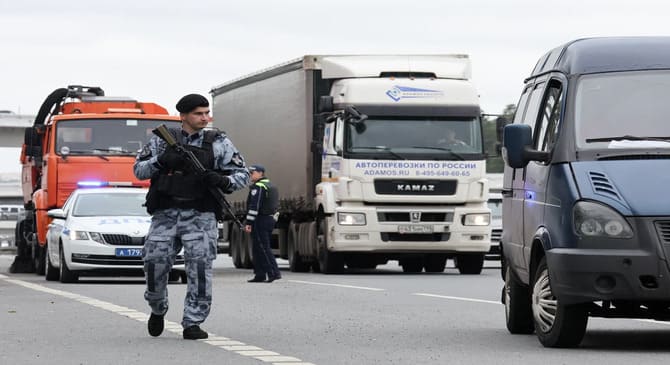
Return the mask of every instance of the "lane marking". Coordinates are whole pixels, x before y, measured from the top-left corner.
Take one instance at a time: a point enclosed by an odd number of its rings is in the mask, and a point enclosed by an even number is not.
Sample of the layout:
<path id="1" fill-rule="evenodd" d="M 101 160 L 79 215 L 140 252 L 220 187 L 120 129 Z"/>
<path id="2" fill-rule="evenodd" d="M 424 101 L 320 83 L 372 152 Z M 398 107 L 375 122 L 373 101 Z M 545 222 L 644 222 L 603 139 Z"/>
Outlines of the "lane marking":
<path id="1" fill-rule="evenodd" d="M 469 298 L 461 297 L 450 296 L 440 295 L 425 293 L 413 293 L 412 295 L 438 298 L 455 300 L 473 302 L 485 303 L 490 304 L 495 304 L 500 305 L 503 304 L 499 302 L 486 300 Z"/>
<path id="2" fill-rule="evenodd" d="M 369 287 L 355 286 L 351 285 L 339 284 L 328 283 L 316 282 L 309 281 L 293 280 L 287 280 L 290 282 L 313 285 L 330 286 L 345 288 L 354 289 L 366 290 L 373 291 L 384 291 L 387 289 Z"/>
<path id="3" fill-rule="evenodd" d="M 208 339 L 198 341 L 221 349 L 230 352 L 243 356 L 256 359 L 262 362 L 285 365 L 314 365 L 295 357 L 287 356 L 252 345 L 248 345 L 243 342 L 210 333 Z M 67 298 L 129 318 L 146 324 L 149 314 L 138 311 L 112 303 L 81 295 L 40 285 L 25 281 L 16 279 L 12 279 L 5 275 L 0 274 L 0 279 L 13 284 L 37 291 L 59 296 Z M 181 335 L 183 330 L 181 324 L 165 320 L 165 330 L 176 334 Z"/>
<path id="4" fill-rule="evenodd" d="M 503 305 L 502 303 L 494 301 L 490 301 L 486 300 L 469 298 L 459 297 L 440 295 L 425 293 L 414 293 L 412 294 L 418 296 L 433 297 L 438 298 L 455 300 L 491 304 Z M 616 318 L 625 321 L 634 321 L 646 323 L 659 324 L 666 325 L 670 325 L 670 322 L 664 322 L 651 319 L 629 318 Z M 590 319 L 599 319 L 606 320 L 610 318 L 594 317 L 590 317 Z"/>

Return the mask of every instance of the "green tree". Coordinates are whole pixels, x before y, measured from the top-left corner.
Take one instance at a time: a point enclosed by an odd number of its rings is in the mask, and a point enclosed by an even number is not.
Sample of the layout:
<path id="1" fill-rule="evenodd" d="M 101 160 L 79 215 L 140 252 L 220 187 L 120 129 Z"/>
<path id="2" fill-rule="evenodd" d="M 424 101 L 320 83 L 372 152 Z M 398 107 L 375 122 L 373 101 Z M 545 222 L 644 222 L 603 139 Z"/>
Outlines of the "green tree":
<path id="1" fill-rule="evenodd" d="M 483 114 L 483 128 L 485 153 L 487 153 L 487 173 L 503 173 L 504 163 L 500 154 L 500 145 L 502 142 L 502 135 L 499 139 L 498 131 L 498 127 L 502 126 L 499 121 L 499 118 L 504 118 L 507 122 L 512 121 L 516 110 L 516 104 L 509 104 L 508 103 L 500 115 Z"/>

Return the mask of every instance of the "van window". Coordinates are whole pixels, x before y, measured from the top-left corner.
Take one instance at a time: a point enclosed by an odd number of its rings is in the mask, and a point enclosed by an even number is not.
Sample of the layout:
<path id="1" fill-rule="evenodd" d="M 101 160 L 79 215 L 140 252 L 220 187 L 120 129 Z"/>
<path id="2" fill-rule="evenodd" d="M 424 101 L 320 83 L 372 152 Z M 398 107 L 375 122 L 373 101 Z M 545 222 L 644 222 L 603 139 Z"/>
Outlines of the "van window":
<path id="1" fill-rule="evenodd" d="M 536 130 L 537 132 L 535 136 L 535 149 L 542 151 L 550 151 L 554 144 L 557 137 L 561 110 L 562 98 L 562 85 L 557 81 L 552 81 L 547 91 L 544 103 L 541 109 L 540 108 L 542 114 Z"/>
<path id="2" fill-rule="evenodd" d="M 543 94 L 545 83 L 537 84 L 530 96 L 528 107 L 525 114 L 523 118 L 523 123 L 530 125 L 533 131 L 536 123 L 538 112 L 539 105 Z"/>
<path id="3" fill-rule="evenodd" d="M 525 114 L 528 98 L 532 89 L 531 87 L 525 89 L 518 103 L 518 105 L 515 112 L 513 122 L 516 123 L 521 123 L 523 115 Z"/>
<path id="4" fill-rule="evenodd" d="M 645 146 L 655 142 L 660 148 L 670 144 L 656 141 L 618 141 L 612 140 L 590 141 L 588 140 L 627 136 L 667 138 L 670 134 L 670 124 L 667 119 L 670 114 L 670 105 L 668 101 L 668 90 L 670 90 L 670 70 L 654 70 L 595 74 L 582 76 L 578 81 L 575 97 L 575 130 L 577 147 L 581 149 L 618 149 Z"/>

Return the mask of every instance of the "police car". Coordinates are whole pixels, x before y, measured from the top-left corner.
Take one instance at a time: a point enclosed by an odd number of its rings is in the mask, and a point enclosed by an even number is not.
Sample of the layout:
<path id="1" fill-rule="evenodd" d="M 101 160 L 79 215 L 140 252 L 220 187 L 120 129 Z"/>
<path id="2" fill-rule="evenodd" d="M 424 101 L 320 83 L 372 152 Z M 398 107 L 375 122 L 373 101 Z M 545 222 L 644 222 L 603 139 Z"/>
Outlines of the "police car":
<path id="1" fill-rule="evenodd" d="M 112 274 L 143 275 L 142 250 L 145 236 L 150 226 L 151 218 L 142 205 L 148 189 L 127 187 L 123 188 L 113 187 L 81 187 L 89 184 L 80 183 L 78 188 L 69 197 L 62 208 L 49 210 L 47 214 L 54 219 L 47 230 L 46 280 L 59 280 L 65 283 L 77 282 L 81 273 L 98 276 Z M 183 249 L 178 255 L 169 279 L 175 281 L 180 279 L 185 282 Z M 93 186 L 106 184 L 91 182 Z"/>

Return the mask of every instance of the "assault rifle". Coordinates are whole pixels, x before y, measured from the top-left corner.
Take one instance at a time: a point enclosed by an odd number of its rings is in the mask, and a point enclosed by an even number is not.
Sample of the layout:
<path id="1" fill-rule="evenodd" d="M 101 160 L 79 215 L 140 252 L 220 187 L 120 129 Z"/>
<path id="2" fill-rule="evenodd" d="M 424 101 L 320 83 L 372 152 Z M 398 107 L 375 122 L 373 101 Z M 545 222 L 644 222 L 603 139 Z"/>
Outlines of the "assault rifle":
<path id="1" fill-rule="evenodd" d="M 164 123 L 151 131 L 170 146 L 173 146 L 177 152 L 181 155 L 194 173 L 199 174 L 206 172 L 206 168 L 202 164 L 195 156 L 192 151 L 184 148 L 181 144 L 177 142 L 173 135 L 169 131 Z M 244 229 L 244 225 L 239 220 L 234 213 L 230 204 L 225 198 L 224 191 L 220 188 L 215 186 L 213 187 L 207 187 L 215 199 L 219 207 L 232 218 L 235 223 L 242 229 Z"/>

